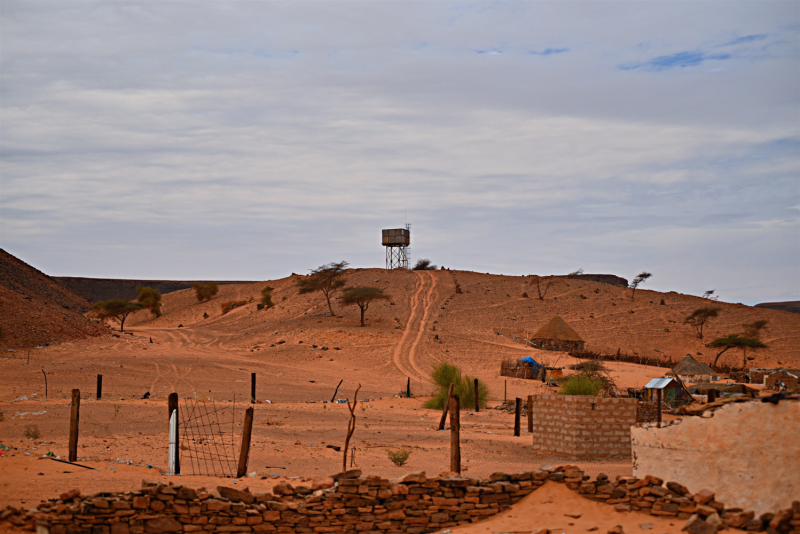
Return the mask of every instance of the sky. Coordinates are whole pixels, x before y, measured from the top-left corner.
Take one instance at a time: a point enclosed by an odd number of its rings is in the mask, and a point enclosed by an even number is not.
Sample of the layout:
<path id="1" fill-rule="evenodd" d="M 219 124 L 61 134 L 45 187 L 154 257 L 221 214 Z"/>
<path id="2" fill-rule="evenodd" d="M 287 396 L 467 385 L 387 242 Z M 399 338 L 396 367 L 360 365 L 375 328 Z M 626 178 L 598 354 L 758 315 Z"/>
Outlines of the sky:
<path id="1" fill-rule="evenodd" d="M 722 301 L 747 303 L 800 299 L 800 3 L 795 1 L 479 2 L 166 2 L 0 1 L 0 246 L 49 275 L 147 279 L 268 280 L 305 272 L 327 262 L 346 260 L 354 267 L 384 267 L 381 230 L 411 224 L 411 263 L 423 257 L 449 268 L 504 274 L 611 273 L 631 279 L 644 269 L 654 275 L 641 287 L 699 295 L 712 288 Z"/>

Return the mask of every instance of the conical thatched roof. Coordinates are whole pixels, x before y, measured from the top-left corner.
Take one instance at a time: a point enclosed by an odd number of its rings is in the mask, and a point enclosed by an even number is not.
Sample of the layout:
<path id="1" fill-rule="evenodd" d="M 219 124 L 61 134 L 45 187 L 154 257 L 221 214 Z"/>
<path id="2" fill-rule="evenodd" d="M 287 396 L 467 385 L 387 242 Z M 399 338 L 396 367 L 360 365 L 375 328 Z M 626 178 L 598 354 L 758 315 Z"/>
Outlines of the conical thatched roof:
<path id="1" fill-rule="evenodd" d="M 572 327 L 567 324 L 561 317 L 555 316 L 546 324 L 537 331 L 532 337 L 532 339 L 548 339 L 579 342 L 583 340 Z"/>
<path id="2" fill-rule="evenodd" d="M 693 358 L 690 354 L 686 354 L 683 359 L 674 369 L 676 374 L 684 376 L 709 375 L 715 374 L 709 365 L 700 362 Z"/>

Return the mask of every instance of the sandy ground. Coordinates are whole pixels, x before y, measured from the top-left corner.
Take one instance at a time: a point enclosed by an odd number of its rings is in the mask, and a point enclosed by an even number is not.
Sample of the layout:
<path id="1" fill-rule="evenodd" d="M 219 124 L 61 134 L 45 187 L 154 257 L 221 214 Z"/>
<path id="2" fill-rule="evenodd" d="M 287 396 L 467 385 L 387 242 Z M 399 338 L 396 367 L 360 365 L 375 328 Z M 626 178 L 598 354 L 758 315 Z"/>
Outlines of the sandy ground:
<path id="1" fill-rule="evenodd" d="M 514 340 L 560 314 L 585 338 L 589 349 L 679 358 L 688 351 L 707 361 L 710 351 L 679 318 L 705 301 L 695 297 L 638 290 L 633 302 L 629 290 L 592 282 L 558 279 L 542 301 L 524 277 L 507 277 L 458 272 L 392 272 L 369 269 L 348 272 L 348 284 L 383 287 L 393 300 L 374 303 L 367 312 L 367 328 L 358 327 L 358 309 L 333 306 L 339 317 L 330 317 L 322 295 L 298 295 L 292 278 L 258 284 L 221 286 L 218 297 L 198 304 L 191 289 L 164 295 L 164 317 L 152 321 L 145 312 L 127 319 L 128 333 L 32 349 L 30 363 L 20 353 L 0 353 L 0 443 L 8 448 L 0 458 L 0 505 L 33 503 L 77 486 L 85 492 L 138 487 L 142 478 L 158 478 L 167 465 L 167 394 L 178 392 L 185 415 L 196 409 L 195 399 L 209 411 L 188 435 L 193 447 L 182 452 L 182 478 L 190 486 L 218 484 L 194 473 L 218 473 L 218 480 L 230 480 L 231 466 L 238 456 L 239 438 L 252 372 L 257 375 L 254 435 L 248 471 L 256 476 L 233 483 L 258 487 L 281 477 L 313 478 L 341 471 L 343 454 L 327 446 L 342 447 L 349 413 L 345 404 L 330 404 L 331 398 L 349 399 L 360 384 L 353 462 L 366 473 L 393 477 L 417 469 L 435 475 L 449 467 L 449 433 L 437 431 L 440 414 L 421 405 L 434 390 L 428 375 L 436 363 L 449 360 L 490 387 L 490 408 L 507 399 L 552 391 L 540 382 L 499 376 L 501 361 L 527 355 L 563 367 L 577 361 L 564 353 L 539 351 Z M 476 414 L 466 407 L 462 415 L 463 473 L 481 478 L 497 471 L 516 472 L 534 469 L 543 463 L 576 463 L 533 456 L 531 435 L 512 436 L 514 414 L 488 408 Z M 707 339 L 762 317 L 770 320 L 765 340 L 771 348 L 758 355 L 758 363 L 796 362 L 795 342 L 800 339 L 800 315 L 723 303 L 720 318 L 707 329 Z M 66 458 L 71 389 L 82 390 L 79 459 L 94 472 L 38 458 L 48 452 Z M 623 363 L 608 363 L 620 388 L 641 386 L 667 369 Z M 611 476 L 632 474 L 630 458 L 579 464 L 590 476 L 602 472 Z M 255 306 L 261 287 L 273 285 L 274 309 L 258 311 Z M 410 450 L 409 462 L 400 468 L 390 463 L 388 451 Z M 241 299 L 249 303 L 222 316 L 220 303 Z M 98 373 L 103 375 L 103 400 L 93 400 Z M 413 399 L 397 398 L 410 378 Z"/>

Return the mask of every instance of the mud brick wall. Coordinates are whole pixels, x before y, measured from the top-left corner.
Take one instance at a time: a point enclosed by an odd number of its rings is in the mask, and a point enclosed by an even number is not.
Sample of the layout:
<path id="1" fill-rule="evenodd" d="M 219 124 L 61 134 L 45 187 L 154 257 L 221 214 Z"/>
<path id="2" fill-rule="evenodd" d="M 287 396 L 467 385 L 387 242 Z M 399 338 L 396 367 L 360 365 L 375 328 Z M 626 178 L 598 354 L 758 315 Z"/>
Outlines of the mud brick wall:
<path id="1" fill-rule="evenodd" d="M 123 493 L 103 493 L 81 497 L 78 489 L 62 494 L 58 500 L 41 503 L 38 508 L 26 511 L 8 507 L 0 513 L 0 527 L 4 531 L 35 531 L 39 534 L 149 534 L 201 532 L 352 534 L 408 533 L 422 534 L 461 524 L 478 522 L 508 508 L 548 481 L 564 484 L 584 497 L 611 505 L 619 512 L 635 510 L 657 516 L 675 517 L 686 522 L 689 534 L 712 533 L 725 526 L 751 531 L 768 530 L 780 534 L 800 534 L 800 502 L 793 502 L 791 508 L 756 517 L 752 511 L 728 509 L 709 491 L 704 490 L 692 495 L 683 485 L 649 476 L 643 478 L 619 477 L 613 483 L 603 474 L 593 481 L 574 466 L 543 466 L 540 470 L 512 475 L 496 473 L 486 480 L 452 477 L 427 478 L 424 473 L 413 473 L 391 481 L 377 477 L 361 477 L 361 471 L 351 471 L 304 486 L 293 487 L 287 483 L 277 484 L 270 493 L 256 493 L 224 487 L 209 491 L 143 481 L 142 490 Z"/>
<path id="2" fill-rule="evenodd" d="M 535 452 L 575 459 L 631 456 L 631 438 L 630 427 L 637 422 L 637 400 L 628 398 L 603 398 L 587 396 L 552 395 L 553 394 L 533 396 L 533 448 Z"/>
<path id="3" fill-rule="evenodd" d="M 646 402 L 639 402 L 637 406 L 637 423 L 643 423 L 656 422 L 658 415 L 658 406 L 656 403 Z"/>

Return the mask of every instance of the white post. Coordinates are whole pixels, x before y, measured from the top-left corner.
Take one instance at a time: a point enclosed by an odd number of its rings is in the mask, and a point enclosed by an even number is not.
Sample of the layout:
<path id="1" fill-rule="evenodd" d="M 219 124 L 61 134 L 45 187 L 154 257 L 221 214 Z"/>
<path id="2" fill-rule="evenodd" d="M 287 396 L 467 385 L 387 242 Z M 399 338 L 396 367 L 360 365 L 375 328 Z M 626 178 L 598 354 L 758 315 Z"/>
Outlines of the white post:
<path id="1" fill-rule="evenodd" d="M 168 467 L 170 475 L 176 475 L 177 441 L 178 422 L 177 417 L 177 410 L 174 410 L 170 416 L 169 423 L 169 448 Z"/>

